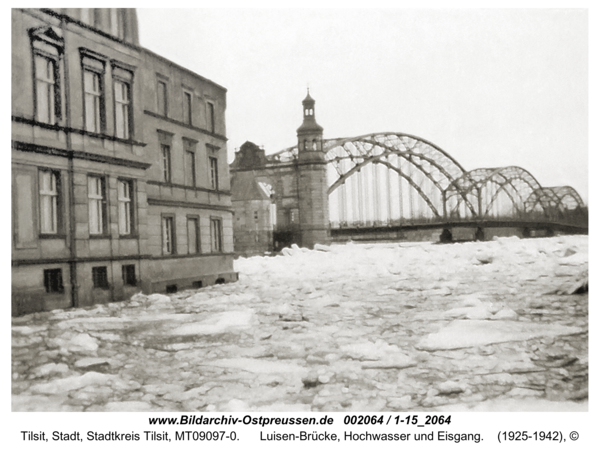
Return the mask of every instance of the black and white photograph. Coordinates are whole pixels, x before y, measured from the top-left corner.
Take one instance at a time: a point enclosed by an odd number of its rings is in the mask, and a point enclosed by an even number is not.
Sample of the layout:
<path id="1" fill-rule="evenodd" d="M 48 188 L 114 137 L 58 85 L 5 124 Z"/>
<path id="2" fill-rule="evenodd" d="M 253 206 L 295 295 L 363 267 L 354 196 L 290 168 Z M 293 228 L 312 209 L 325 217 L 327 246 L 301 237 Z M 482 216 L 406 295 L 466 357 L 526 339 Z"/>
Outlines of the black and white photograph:
<path id="1" fill-rule="evenodd" d="M 404 442 L 406 446 L 513 442 L 593 444 L 569 422 L 589 414 L 589 156 L 590 11 L 583 5 L 537 8 L 447 8 L 346 7 L 326 2 L 322 5 L 205 8 L 201 3 L 183 8 L 11 8 L 11 329 L 10 406 L 14 444 L 34 450 L 77 442 L 83 447 L 135 447 L 131 442 L 175 446 L 211 439 L 242 445 L 337 442 L 352 447 Z M 458 425 L 461 415 L 472 415 L 533 422 L 483 431 Z M 536 413 L 559 413 L 565 424 L 534 425 Z M 65 413 L 78 413 L 79 427 L 53 427 Z M 336 425 L 312 425 L 295 430 L 300 419 L 327 419 Z M 118 423 L 103 415 L 104 426 L 85 422 L 110 411 Z M 36 413 L 35 428 L 22 424 Z M 217 424 L 221 438 L 207 438 Z"/>

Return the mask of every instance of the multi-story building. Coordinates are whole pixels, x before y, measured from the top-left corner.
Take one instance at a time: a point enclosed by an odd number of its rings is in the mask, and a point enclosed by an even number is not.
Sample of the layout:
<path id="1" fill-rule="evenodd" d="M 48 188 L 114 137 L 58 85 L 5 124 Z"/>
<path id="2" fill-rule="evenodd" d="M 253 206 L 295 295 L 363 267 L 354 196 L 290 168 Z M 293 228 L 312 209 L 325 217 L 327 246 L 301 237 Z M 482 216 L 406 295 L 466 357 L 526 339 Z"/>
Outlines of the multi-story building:
<path id="1" fill-rule="evenodd" d="M 56 9 L 13 9 L 12 19 L 12 314 L 122 300 L 137 292 L 168 292 L 238 279 L 233 268 L 232 212 L 226 149 L 225 123 L 226 89 L 139 46 L 136 11 L 131 9 Z"/>

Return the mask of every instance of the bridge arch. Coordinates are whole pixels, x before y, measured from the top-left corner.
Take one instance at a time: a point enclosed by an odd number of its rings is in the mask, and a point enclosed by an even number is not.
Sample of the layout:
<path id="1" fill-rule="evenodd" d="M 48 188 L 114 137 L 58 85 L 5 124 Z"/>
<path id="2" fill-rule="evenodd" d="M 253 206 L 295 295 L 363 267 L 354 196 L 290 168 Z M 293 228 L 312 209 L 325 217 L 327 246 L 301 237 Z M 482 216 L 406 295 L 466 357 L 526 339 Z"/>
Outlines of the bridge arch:
<path id="1" fill-rule="evenodd" d="M 451 214 L 460 207 L 461 198 L 466 197 L 477 205 L 477 217 L 482 218 L 493 216 L 521 216 L 525 211 L 525 202 L 531 194 L 542 187 L 534 176 L 526 170 L 517 166 L 494 168 L 480 168 L 465 173 L 453 184 L 449 186 L 445 192 L 445 200 L 449 203 L 457 198 L 454 209 L 448 209 Z"/>

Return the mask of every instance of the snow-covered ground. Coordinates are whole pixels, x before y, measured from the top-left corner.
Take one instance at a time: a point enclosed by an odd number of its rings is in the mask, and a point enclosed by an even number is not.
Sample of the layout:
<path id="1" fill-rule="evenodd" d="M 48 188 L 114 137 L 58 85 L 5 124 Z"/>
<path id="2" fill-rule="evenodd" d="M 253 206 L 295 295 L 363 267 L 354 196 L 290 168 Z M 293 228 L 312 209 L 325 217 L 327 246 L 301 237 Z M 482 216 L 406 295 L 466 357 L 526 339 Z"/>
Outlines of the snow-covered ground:
<path id="1" fill-rule="evenodd" d="M 12 406 L 15 411 L 427 411 L 584 411 L 588 409 L 588 294 L 564 295 L 588 268 L 588 247 L 586 235 L 539 239 L 504 238 L 495 241 L 456 244 L 406 243 L 363 245 L 336 245 L 313 251 L 289 248 L 282 256 L 241 258 L 235 262 L 241 278 L 237 283 L 166 295 L 136 296 L 131 300 L 83 309 L 60 310 L 12 319 Z"/>

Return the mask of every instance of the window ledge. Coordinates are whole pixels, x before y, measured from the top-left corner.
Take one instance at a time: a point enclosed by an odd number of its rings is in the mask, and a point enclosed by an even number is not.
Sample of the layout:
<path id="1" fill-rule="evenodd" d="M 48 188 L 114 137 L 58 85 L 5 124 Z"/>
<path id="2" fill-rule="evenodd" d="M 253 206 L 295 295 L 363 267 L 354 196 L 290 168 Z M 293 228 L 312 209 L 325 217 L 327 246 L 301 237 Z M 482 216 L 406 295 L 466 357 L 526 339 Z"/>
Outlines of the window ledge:
<path id="1" fill-rule="evenodd" d="M 108 239 L 112 238 L 111 235 L 107 234 L 89 234 L 89 238 L 90 240 L 97 239 Z"/>
<path id="2" fill-rule="evenodd" d="M 44 233 L 40 233 L 38 237 L 40 239 L 60 239 L 62 240 L 66 239 L 66 234 L 56 234 Z"/>
<path id="3" fill-rule="evenodd" d="M 119 235 L 119 239 L 137 239 L 139 238 L 139 234 L 135 233 L 133 234 L 121 234 Z"/>

